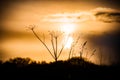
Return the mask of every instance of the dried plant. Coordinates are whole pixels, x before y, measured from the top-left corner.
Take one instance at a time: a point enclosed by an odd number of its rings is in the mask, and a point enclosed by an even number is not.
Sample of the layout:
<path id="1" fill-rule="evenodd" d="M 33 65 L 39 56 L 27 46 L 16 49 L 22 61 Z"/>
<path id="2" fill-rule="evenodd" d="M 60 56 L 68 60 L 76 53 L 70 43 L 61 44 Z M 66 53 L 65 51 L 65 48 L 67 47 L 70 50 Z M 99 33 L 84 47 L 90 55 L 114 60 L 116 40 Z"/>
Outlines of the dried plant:
<path id="1" fill-rule="evenodd" d="M 89 60 L 90 60 L 92 56 L 93 56 L 96 51 L 96 50 L 95 48 L 92 52 L 92 53 L 88 59 Z"/>
<path id="2" fill-rule="evenodd" d="M 80 53 L 79 51 L 80 55 L 80 58 L 82 58 L 83 53 L 86 45 L 87 43 L 87 41 L 85 41 L 82 46 L 81 49 Z"/>
<path id="3" fill-rule="evenodd" d="M 59 57 L 60 57 L 61 54 L 65 46 L 65 44 L 61 46 L 63 47 L 58 51 L 58 39 L 63 33 L 64 32 L 56 31 L 49 31 L 49 35 L 51 36 L 51 43 L 53 51 L 53 54 L 52 52 L 48 47 L 46 43 L 45 42 L 45 36 L 43 33 L 43 41 L 34 30 L 35 29 L 35 25 L 30 25 L 28 28 L 32 31 L 36 38 L 43 44 L 50 54 L 55 61 L 57 62 Z"/>
<path id="4" fill-rule="evenodd" d="M 44 46 L 48 51 L 49 53 L 55 61 L 58 61 L 58 57 L 59 58 L 68 40 L 71 35 L 67 35 L 66 37 L 68 38 L 64 41 L 66 43 L 64 44 L 62 44 L 61 48 L 58 49 L 59 43 L 58 45 L 58 41 L 61 35 L 62 37 L 63 33 L 64 32 L 56 31 L 48 31 L 50 36 L 51 46 L 52 44 L 52 49 L 48 48 L 50 47 L 45 43 L 45 36 L 43 33 L 43 38 L 42 40 L 34 30 L 36 26 L 34 25 L 30 25 L 28 28 L 32 31 L 35 36 Z M 80 36 L 80 35 L 77 37 L 76 38 L 72 43 L 70 48 L 69 51 L 68 59 L 70 59 L 72 54 L 76 51 L 75 48 L 76 50 L 76 45 L 79 44 Z M 81 46 L 81 48 L 79 52 L 78 50 L 80 57 L 80 59 L 82 59 L 85 47 L 87 43 L 87 41 L 85 41 Z M 94 50 L 90 57 L 93 56 L 96 50 Z"/>
<path id="5" fill-rule="evenodd" d="M 78 44 L 80 38 L 80 34 L 75 41 L 74 40 L 70 48 L 69 53 L 68 59 L 72 58 L 71 57 L 71 54 L 73 54 L 75 46 Z"/>

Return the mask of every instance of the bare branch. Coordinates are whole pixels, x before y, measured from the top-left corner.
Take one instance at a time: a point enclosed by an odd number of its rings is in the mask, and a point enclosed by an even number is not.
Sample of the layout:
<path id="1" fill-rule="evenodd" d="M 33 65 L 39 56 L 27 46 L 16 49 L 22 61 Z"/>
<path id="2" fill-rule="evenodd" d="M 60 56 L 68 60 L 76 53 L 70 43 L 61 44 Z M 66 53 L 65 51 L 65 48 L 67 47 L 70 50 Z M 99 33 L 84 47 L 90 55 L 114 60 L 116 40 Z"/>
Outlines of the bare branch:
<path id="1" fill-rule="evenodd" d="M 34 26 L 29 29 L 31 29 L 33 33 L 37 38 L 46 48 L 54 59 L 55 59 L 55 58 L 48 47 L 47 46 L 41 39 L 40 37 L 39 39 L 39 37 L 34 30 L 35 26 Z"/>
<path id="2" fill-rule="evenodd" d="M 54 45 L 54 40 L 53 35 L 49 34 L 51 35 L 51 41 L 54 54 L 55 59 L 56 57 L 56 55 L 55 57 L 56 53 Z"/>
<path id="3" fill-rule="evenodd" d="M 66 45 L 63 45 L 57 57 L 58 57 L 58 59 L 61 54 L 65 46 Z"/>
<path id="4" fill-rule="evenodd" d="M 64 47 L 62 47 L 62 50 L 61 48 L 59 55 L 58 52 L 58 38 L 64 33 L 62 33 L 58 31 L 54 32 L 55 31 L 49 31 L 49 33 L 51 36 L 51 41 L 54 54 L 55 60 L 56 62 L 57 60 L 61 54 Z"/>

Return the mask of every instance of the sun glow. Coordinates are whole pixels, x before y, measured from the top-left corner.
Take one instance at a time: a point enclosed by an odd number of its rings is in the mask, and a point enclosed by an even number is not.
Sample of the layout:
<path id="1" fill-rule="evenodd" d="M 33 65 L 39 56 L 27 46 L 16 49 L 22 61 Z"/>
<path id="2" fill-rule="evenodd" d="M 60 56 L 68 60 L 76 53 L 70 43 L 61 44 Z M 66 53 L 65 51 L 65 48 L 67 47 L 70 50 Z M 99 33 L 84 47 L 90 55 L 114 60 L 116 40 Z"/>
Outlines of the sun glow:
<path id="1" fill-rule="evenodd" d="M 75 30 L 76 24 L 74 23 L 62 23 L 61 25 L 60 23 L 61 32 L 62 30 L 65 34 L 66 36 L 65 40 L 66 38 L 65 49 L 69 49 L 71 46 L 74 40 L 72 36 L 69 35 L 72 34 Z"/>
<path id="2" fill-rule="evenodd" d="M 64 43 L 65 45 L 65 49 L 69 49 L 71 46 L 74 40 L 72 36 L 69 36 L 73 33 L 74 33 L 76 26 L 77 26 L 76 23 L 66 22 L 62 22 L 64 23 L 60 23 L 59 26 L 61 31 L 65 33 L 65 38 L 66 42 Z"/>
<path id="3" fill-rule="evenodd" d="M 73 40 L 72 36 L 71 38 L 70 36 L 67 40 L 67 42 L 65 44 L 65 49 L 69 49 L 71 47 Z"/>
<path id="4" fill-rule="evenodd" d="M 75 26 L 77 26 L 73 23 L 63 23 L 65 24 L 61 24 L 61 29 L 64 33 L 65 31 L 65 34 L 70 34 L 75 30 Z"/>

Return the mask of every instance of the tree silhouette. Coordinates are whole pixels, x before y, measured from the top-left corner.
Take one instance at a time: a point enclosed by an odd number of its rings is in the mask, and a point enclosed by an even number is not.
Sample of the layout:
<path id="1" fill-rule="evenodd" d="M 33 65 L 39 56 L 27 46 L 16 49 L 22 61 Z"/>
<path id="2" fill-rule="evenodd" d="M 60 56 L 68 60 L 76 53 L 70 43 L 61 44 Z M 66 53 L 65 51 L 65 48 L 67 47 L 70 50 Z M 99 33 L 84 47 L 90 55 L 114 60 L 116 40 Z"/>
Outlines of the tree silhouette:
<path id="1" fill-rule="evenodd" d="M 17 65 L 18 67 L 30 65 L 28 64 L 35 64 L 37 62 L 35 61 L 34 61 L 27 57 L 28 58 L 15 57 L 17 58 L 12 58 L 5 62 L 8 63 L 9 63 Z"/>

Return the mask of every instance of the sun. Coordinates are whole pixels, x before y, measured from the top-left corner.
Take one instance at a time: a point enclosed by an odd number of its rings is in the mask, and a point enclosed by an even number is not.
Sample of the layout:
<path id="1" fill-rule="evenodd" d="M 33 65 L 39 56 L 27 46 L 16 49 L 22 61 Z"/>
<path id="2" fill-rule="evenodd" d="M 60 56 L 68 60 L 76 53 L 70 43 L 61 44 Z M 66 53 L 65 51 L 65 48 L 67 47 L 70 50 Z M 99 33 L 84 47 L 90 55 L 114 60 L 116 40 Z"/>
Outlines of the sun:
<path id="1" fill-rule="evenodd" d="M 70 36 L 65 44 L 65 49 L 67 49 L 71 48 L 71 46 L 73 42 L 73 38 L 71 37 Z"/>
<path id="2" fill-rule="evenodd" d="M 64 32 L 66 36 L 65 41 L 66 39 L 65 48 L 65 49 L 69 49 L 71 46 L 73 42 L 74 41 L 72 36 L 70 36 L 75 30 L 76 24 L 74 23 L 69 23 L 71 22 L 67 23 L 63 23 L 60 25 L 61 31 L 63 31 Z"/>
<path id="3" fill-rule="evenodd" d="M 73 23 L 64 23 L 60 25 L 62 31 L 66 33 L 64 34 L 71 34 L 75 29 L 76 25 Z"/>

